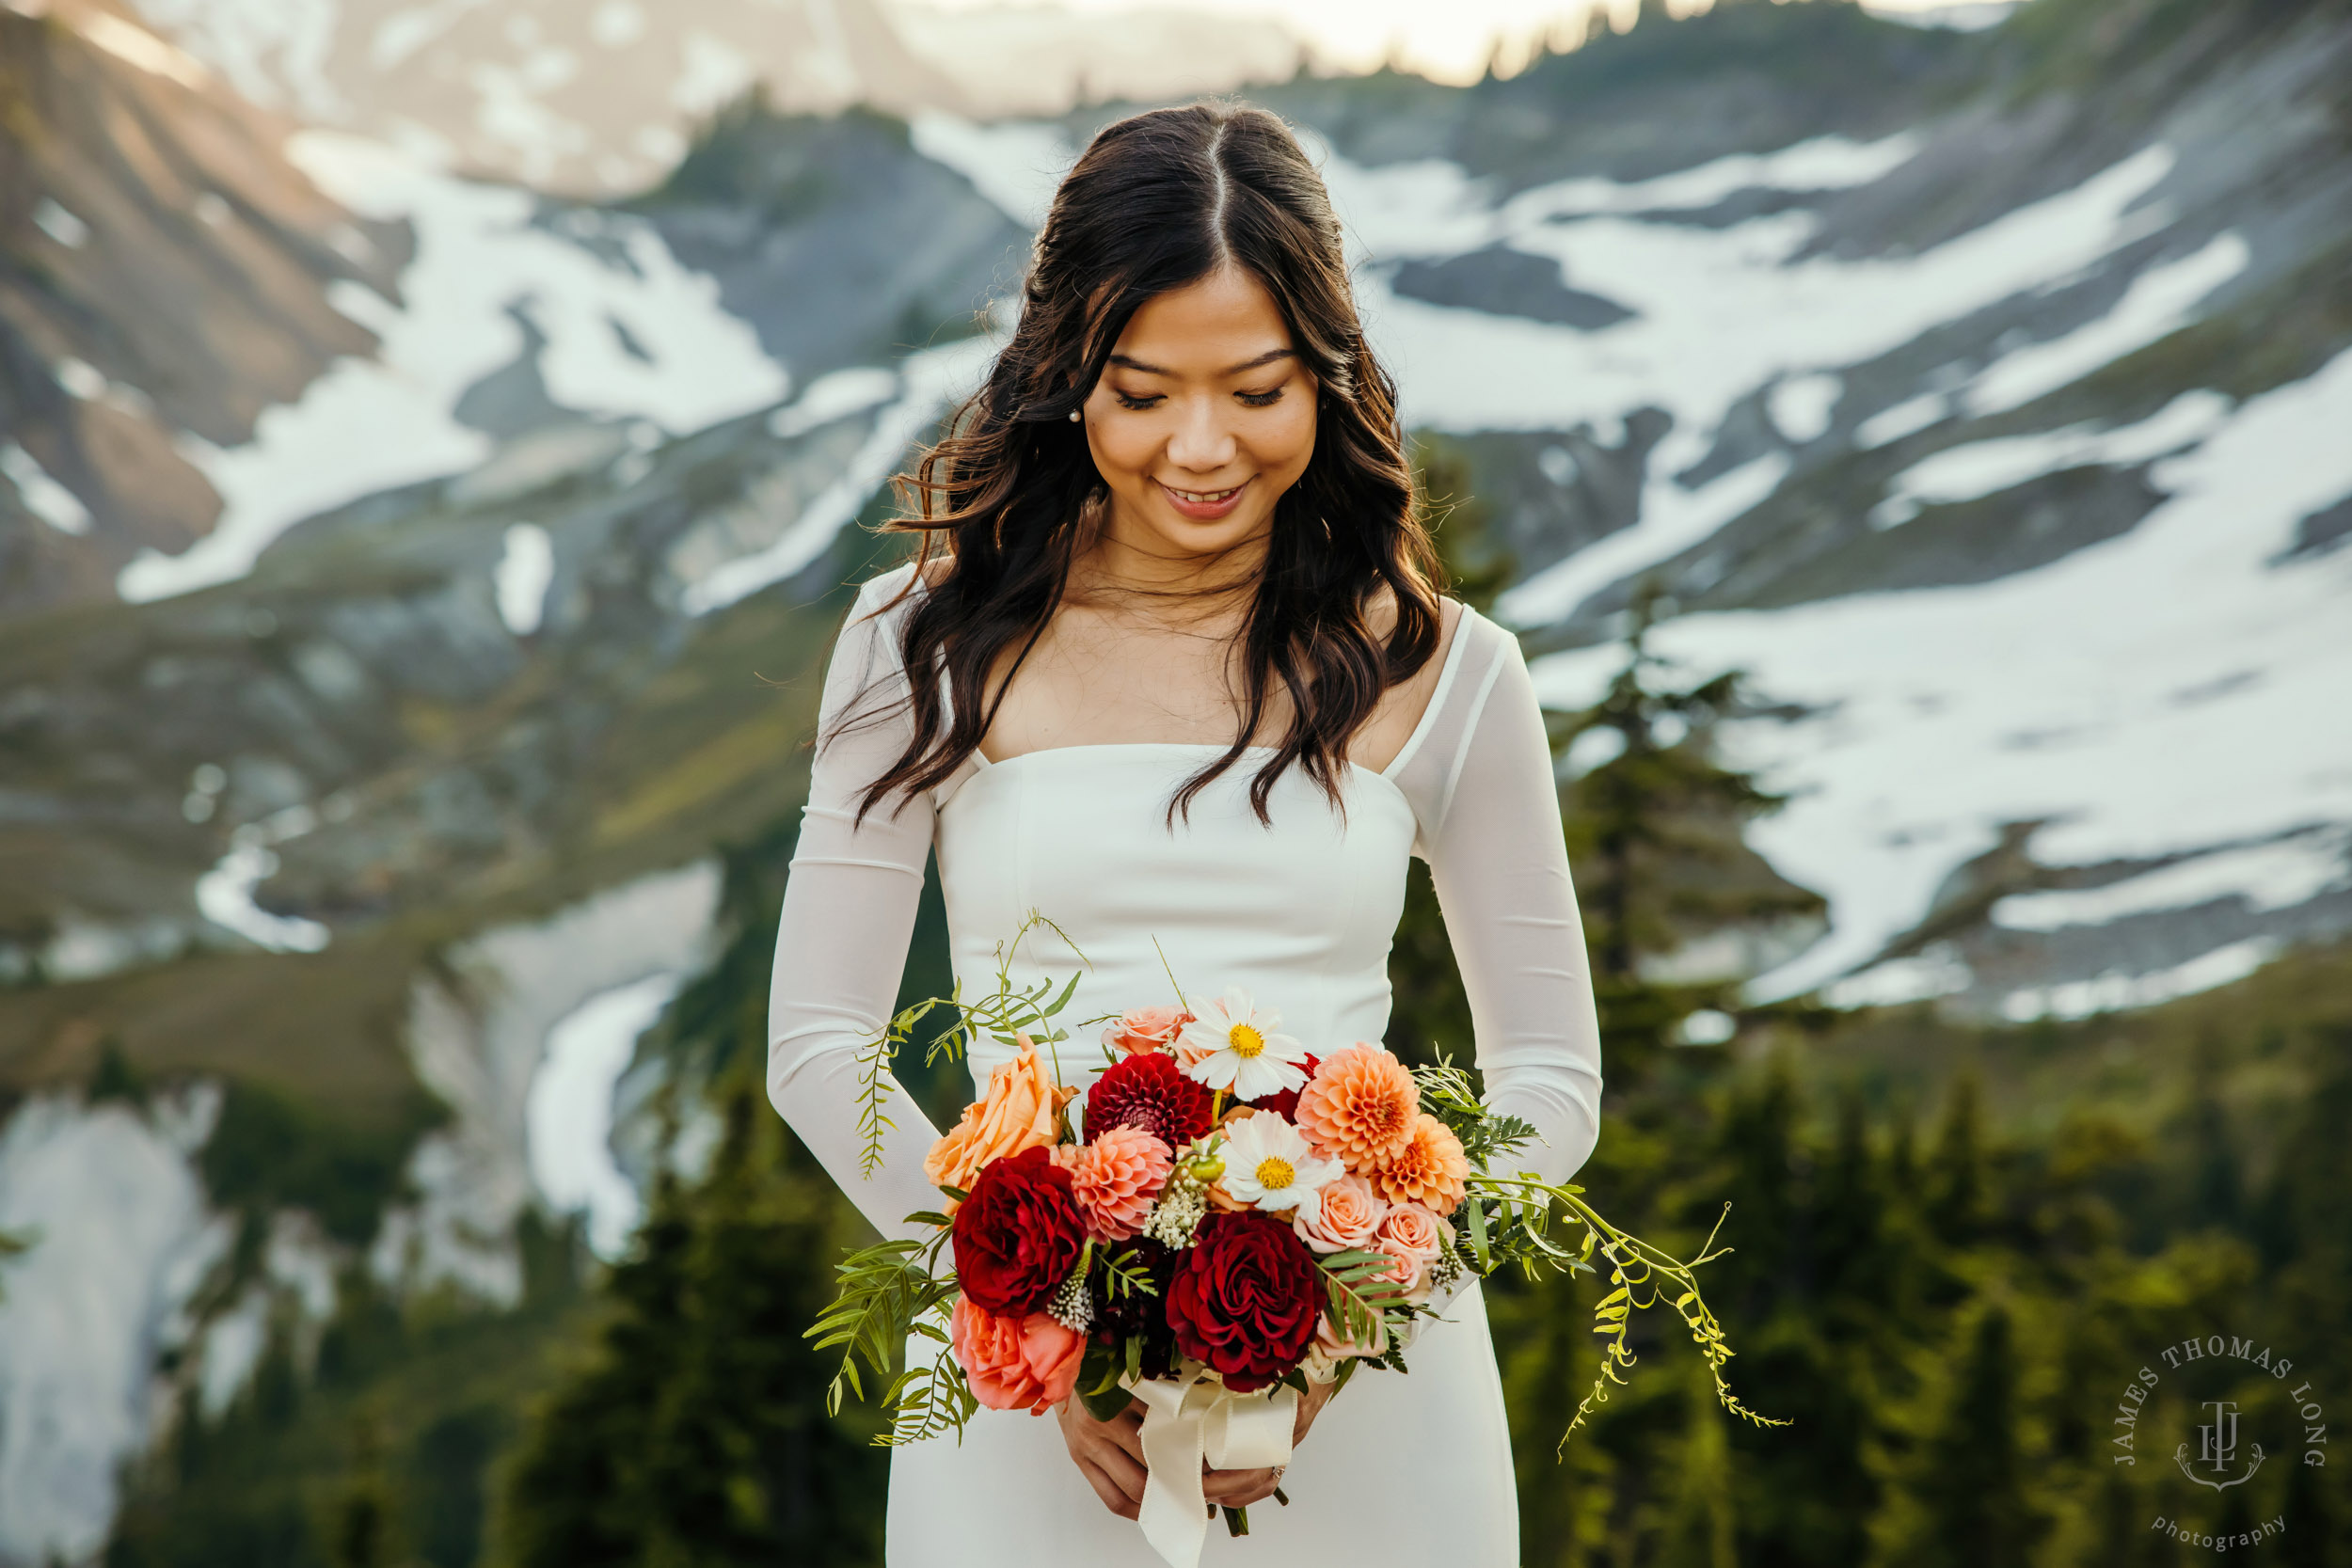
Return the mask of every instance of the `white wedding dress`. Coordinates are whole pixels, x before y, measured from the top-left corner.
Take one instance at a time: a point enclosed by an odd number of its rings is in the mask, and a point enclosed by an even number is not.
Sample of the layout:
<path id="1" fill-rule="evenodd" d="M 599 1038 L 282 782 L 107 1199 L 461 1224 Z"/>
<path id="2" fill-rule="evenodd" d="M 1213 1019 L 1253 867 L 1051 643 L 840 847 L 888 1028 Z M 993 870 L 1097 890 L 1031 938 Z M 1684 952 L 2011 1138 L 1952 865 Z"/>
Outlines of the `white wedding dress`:
<path id="1" fill-rule="evenodd" d="M 1386 967 L 1412 853 L 1428 859 L 1474 1020 L 1475 1053 L 1490 1102 L 1534 1124 L 1543 1142 L 1514 1165 L 1565 1180 L 1594 1148 L 1601 1078 L 1592 994 L 1541 715 L 1515 639 L 1466 610 L 1446 649 L 1437 688 L 1414 735 L 1382 772 L 1351 766 L 1341 812 L 1295 768 L 1283 774 L 1263 826 L 1246 799 L 1256 753 L 1215 782 L 1170 829 L 1171 791 L 1222 747 L 1184 742 L 1086 745 L 967 763 L 949 784 L 898 810 L 853 820 L 861 789 L 896 759 L 910 732 L 902 713 L 820 744 L 778 930 L 767 1078 L 772 1103 L 884 1235 L 914 1234 L 903 1216 L 938 1206 L 920 1167 L 936 1132 L 899 1090 L 881 1170 L 860 1177 L 854 1052 L 882 1028 L 900 982 L 928 854 L 936 848 L 959 977 L 967 995 L 993 989 L 998 951 L 1032 909 L 1053 919 L 1086 958 L 1041 928 L 1019 946 L 1014 980 L 1081 975 L 1067 1020 L 1174 1001 L 1162 953 L 1188 996 L 1241 987 L 1312 1050 L 1382 1038 L 1391 1005 Z M 1255 1504 L 1246 1539 L 1212 1526 L 1203 1562 L 1289 1568 L 1373 1563 L 1513 1568 L 1519 1562 L 1512 1453 L 1482 1294 L 1470 1286 L 1411 1345 L 1409 1374 L 1365 1370 L 1325 1409 L 1286 1472 L 1287 1506 Z M 1135 1524 L 1108 1513 L 1071 1461 L 1053 1418 L 982 1411 L 964 1434 L 898 1449 L 891 1469 L 886 1560 L 895 1568 L 1153 1568 L 1159 1561 Z M 911 567 L 867 583 L 838 642 L 824 694 L 822 726 L 905 690 L 893 599 Z M 1104 1055 L 1083 1034 L 1057 1052 L 1064 1081 L 1083 1086 Z M 1005 1053 L 989 1045 L 970 1064 L 977 1093 Z"/>

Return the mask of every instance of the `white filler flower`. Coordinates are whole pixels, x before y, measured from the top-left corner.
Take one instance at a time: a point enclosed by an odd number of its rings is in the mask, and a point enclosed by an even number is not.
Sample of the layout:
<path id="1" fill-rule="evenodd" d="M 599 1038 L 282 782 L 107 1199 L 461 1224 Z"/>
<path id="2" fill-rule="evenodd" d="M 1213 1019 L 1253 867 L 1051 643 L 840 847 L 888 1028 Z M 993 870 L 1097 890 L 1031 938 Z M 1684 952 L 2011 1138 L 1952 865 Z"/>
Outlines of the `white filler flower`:
<path id="1" fill-rule="evenodd" d="M 1279 1014 L 1256 1012 L 1247 992 L 1235 988 L 1215 1002 L 1201 1004 L 1195 1020 L 1184 1026 L 1179 1037 L 1180 1055 L 1194 1058 L 1184 1069 L 1187 1076 L 1213 1089 L 1230 1091 L 1237 1100 L 1249 1101 L 1304 1086 L 1306 1049 L 1296 1038 L 1276 1032 Z"/>
<path id="2" fill-rule="evenodd" d="M 1321 1188 L 1346 1173 L 1340 1162 L 1317 1154 L 1306 1138 L 1280 1116 L 1261 1113 L 1228 1122 L 1223 1155 L 1227 1168 L 1219 1183 L 1232 1199 L 1267 1211 L 1287 1211 L 1320 1202 Z"/>

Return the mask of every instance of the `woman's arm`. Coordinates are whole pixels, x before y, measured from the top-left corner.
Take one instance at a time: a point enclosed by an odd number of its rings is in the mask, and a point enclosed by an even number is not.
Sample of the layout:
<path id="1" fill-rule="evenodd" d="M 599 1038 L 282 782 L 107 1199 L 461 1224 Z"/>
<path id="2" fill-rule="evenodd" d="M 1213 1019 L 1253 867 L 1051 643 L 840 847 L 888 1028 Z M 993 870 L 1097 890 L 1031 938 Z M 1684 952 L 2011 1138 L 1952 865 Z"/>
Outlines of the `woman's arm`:
<path id="1" fill-rule="evenodd" d="M 911 723 L 899 704 L 907 687 L 889 617 L 874 614 L 898 585 L 894 573 L 866 586 L 836 645 L 823 696 L 809 796 L 782 907 L 769 1011 L 767 1082 L 771 1101 L 876 1229 L 889 1239 L 918 1236 L 904 1216 L 936 1208 L 940 1199 L 921 1168 L 937 1132 L 891 1074 L 883 1077 L 888 1118 L 881 1164 L 868 1176 L 862 1169 L 858 1053 L 886 1028 L 903 973 L 936 816 L 930 798 L 887 801 L 856 821 L 859 796 L 901 753 Z"/>
<path id="2" fill-rule="evenodd" d="M 1490 1107 L 1532 1123 L 1540 1141 L 1520 1150 L 1508 1174 L 1531 1168 L 1550 1183 L 1565 1182 L 1585 1162 L 1597 1141 L 1601 1082 L 1599 1036 L 1586 949 L 1565 852 L 1558 796 L 1541 710 L 1517 641 L 1491 625 L 1483 630 L 1500 639 L 1492 683 L 1463 744 L 1441 823 L 1426 850 L 1441 910 L 1470 1007 L 1477 1057 Z"/>

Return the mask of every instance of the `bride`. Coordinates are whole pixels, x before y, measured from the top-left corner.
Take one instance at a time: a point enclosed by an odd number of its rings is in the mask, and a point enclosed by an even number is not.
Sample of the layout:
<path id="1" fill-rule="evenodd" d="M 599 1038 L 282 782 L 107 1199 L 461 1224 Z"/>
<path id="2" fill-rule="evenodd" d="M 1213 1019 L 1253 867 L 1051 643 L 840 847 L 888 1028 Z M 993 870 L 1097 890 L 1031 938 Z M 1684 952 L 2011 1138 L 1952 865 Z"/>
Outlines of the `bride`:
<path id="1" fill-rule="evenodd" d="M 1312 1050 L 1382 1039 L 1391 1003 L 1385 969 L 1414 853 L 1427 860 L 1464 978 L 1487 1098 L 1540 1131 L 1532 1160 L 1546 1181 L 1565 1181 L 1595 1146 L 1600 1082 L 1597 1027 L 1544 727 L 1515 639 L 1442 593 L 1412 495 L 1391 383 L 1363 340 L 1328 195 L 1283 123 L 1257 108 L 1207 104 L 1142 114 L 1102 130 L 1062 183 L 1036 245 L 1018 329 L 914 480 L 917 559 L 864 585 L 827 676 L 808 805 L 783 907 L 771 995 L 768 1079 L 771 1101 L 880 1231 L 897 1237 L 937 1200 L 921 1169 L 935 1133 L 899 1095 L 879 1170 L 860 1174 L 856 1051 L 883 1029 L 899 984 L 928 855 L 937 853 L 957 972 L 967 990 L 992 990 L 998 951 L 1034 908 L 1076 945 L 1034 930 L 1014 954 L 1014 982 L 1081 975 L 1067 1020 L 1152 1004 L 1240 988 Z M 1421 1332 L 1407 1375 L 1375 1370 L 1299 1402 L 1297 1452 L 1287 1469 L 1210 1472 L 1211 1501 L 1248 1506 L 1282 1487 L 1292 1506 L 1257 1509 L 1247 1539 L 1212 1529 L 1205 1560 L 1298 1565 L 1363 1561 L 1511 1568 L 1518 1562 L 1513 1459 L 1482 1297 L 1473 1284 Z M 892 1565 L 1153 1564 L 1133 1523 L 1145 1482 L 1136 1412 L 1101 1423 L 1073 1398 L 1054 1419 L 982 1410 L 966 1433 L 898 1449 L 891 1473 L 886 1549 Z M 1090 1040 L 1061 1048 L 1058 1070 L 1083 1087 Z M 996 1061 L 984 1041 L 970 1063 L 977 1093 Z"/>

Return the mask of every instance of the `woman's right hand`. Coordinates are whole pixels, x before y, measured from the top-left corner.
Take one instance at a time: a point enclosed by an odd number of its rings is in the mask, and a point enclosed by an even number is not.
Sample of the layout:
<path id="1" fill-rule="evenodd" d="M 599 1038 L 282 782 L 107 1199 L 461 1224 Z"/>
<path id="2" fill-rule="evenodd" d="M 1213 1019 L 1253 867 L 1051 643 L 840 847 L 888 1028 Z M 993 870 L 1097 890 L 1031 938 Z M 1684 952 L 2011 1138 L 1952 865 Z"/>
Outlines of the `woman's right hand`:
<path id="1" fill-rule="evenodd" d="M 1074 1463 L 1110 1512 L 1130 1521 L 1137 1519 L 1148 1473 L 1139 1438 L 1144 1408 L 1137 1401 L 1110 1421 L 1098 1421 L 1074 1394 L 1057 1410 L 1065 1442 Z"/>

